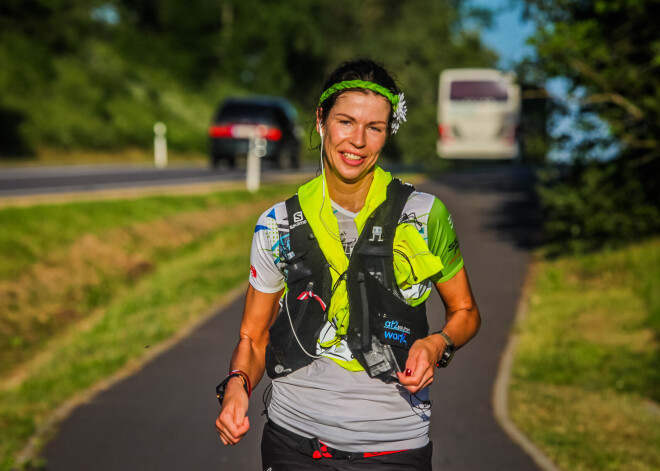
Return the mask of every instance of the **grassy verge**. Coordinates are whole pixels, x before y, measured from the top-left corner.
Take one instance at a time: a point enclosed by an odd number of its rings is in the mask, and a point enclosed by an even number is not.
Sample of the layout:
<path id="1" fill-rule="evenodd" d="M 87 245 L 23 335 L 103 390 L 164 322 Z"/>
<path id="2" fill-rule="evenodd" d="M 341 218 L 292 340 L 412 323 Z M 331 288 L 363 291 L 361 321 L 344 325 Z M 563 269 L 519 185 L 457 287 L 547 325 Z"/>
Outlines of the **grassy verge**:
<path id="1" fill-rule="evenodd" d="M 191 196 L 159 197 L 0 209 L 0 257 L 7 262 L 0 271 L 0 402 L 0 469 L 7 470 L 13 466 L 16 454 L 56 408 L 70 398 L 117 371 L 128 362 L 143 355 L 146 347 L 152 347 L 171 337 L 184 326 L 209 313 L 211 307 L 246 278 L 251 234 L 258 214 L 270 204 L 294 193 L 296 185 L 267 186 L 257 195 L 236 191 Z"/>
<path id="2" fill-rule="evenodd" d="M 513 368 L 509 399 L 510 415 L 522 431 L 542 448 L 559 467 L 568 470 L 660 470 L 660 281 L 660 238 L 617 251 L 541 262 L 532 292 L 529 314 L 518 327 L 520 337 Z"/>

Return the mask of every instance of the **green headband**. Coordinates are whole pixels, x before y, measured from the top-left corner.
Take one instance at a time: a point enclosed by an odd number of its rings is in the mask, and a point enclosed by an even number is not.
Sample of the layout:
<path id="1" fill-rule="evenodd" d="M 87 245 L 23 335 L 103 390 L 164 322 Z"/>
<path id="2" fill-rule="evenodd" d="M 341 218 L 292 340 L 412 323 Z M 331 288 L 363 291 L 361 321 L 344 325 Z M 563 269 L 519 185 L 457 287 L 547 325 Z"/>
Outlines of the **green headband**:
<path id="1" fill-rule="evenodd" d="M 342 90 L 358 88 L 370 90 L 380 94 L 385 97 L 391 102 L 394 111 L 396 111 L 400 99 L 399 95 L 395 95 L 386 88 L 373 82 L 358 80 L 341 81 L 333 85 L 322 94 L 319 101 L 319 107 L 328 98 L 335 93 Z"/>

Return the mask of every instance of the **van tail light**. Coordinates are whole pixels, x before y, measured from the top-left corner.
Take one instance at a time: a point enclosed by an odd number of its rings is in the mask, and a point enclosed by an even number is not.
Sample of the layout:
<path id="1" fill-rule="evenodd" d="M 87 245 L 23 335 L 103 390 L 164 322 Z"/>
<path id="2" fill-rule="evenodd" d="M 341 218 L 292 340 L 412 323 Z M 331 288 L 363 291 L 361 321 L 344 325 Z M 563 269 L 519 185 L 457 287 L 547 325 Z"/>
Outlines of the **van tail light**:
<path id="1" fill-rule="evenodd" d="M 232 137 L 232 125 L 215 125 L 210 127 L 209 132 L 209 136 L 215 138 L 225 138 Z"/>
<path id="2" fill-rule="evenodd" d="M 510 128 L 510 132 L 507 135 L 505 139 L 508 145 L 513 145 L 519 137 L 520 135 L 520 127 L 519 125 L 515 125 Z"/>
<path id="3" fill-rule="evenodd" d="M 439 124 L 438 127 L 438 138 L 443 141 L 448 141 L 452 139 L 452 133 L 450 128 L 449 125 L 445 124 Z"/>

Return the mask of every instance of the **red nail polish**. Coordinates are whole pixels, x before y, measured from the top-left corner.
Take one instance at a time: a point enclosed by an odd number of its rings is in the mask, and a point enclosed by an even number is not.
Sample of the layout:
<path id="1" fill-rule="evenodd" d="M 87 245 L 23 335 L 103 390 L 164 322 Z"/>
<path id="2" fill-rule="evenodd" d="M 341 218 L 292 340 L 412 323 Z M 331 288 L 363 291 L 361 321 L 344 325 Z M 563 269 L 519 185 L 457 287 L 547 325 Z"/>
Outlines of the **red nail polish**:
<path id="1" fill-rule="evenodd" d="M 405 372 L 405 376 L 411 376 L 412 372 L 410 369 L 406 369 Z"/>

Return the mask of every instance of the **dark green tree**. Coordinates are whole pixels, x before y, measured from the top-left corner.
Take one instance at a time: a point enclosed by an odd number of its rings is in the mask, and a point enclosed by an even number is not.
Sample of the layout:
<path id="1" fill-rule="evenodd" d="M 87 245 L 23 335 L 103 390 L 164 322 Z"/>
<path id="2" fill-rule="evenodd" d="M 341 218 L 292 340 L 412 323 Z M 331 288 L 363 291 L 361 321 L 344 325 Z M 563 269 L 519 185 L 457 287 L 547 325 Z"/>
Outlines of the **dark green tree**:
<path id="1" fill-rule="evenodd" d="M 575 128 L 559 138 L 559 142 L 571 142 L 570 151 L 574 165 L 567 180 L 555 183 L 560 193 L 574 192 L 573 198 L 546 198 L 552 227 L 564 229 L 550 230 L 549 236 L 555 241 L 585 238 L 578 246 L 594 249 L 625 240 L 634 240 L 660 230 L 660 216 L 658 212 L 660 171 L 660 37 L 655 19 L 660 12 L 660 0 L 557 0 L 524 0 L 526 17 L 537 23 L 538 31 L 530 41 L 536 51 L 535 57 L 527 64 L 537 77 L 543 79 L 563 77 L 569 85 L 569 96 L 576 119 Z M 584 214 L 581 223 L 576 220 L 567 225 L 551 218 L 565 218 L 571 212 Z M 600 191 L 590 200 L 583 188 L 596 188 L 593 182 L 600 182 L 597 188 L 608 188 L 607 192 Z M 599 135 L 593 132 L 598 123 L 595 117 L 607 124 L 608 131 Z M 610 159 L 603 164 L 604 149 L 610 150 Z M 640 213 L 645 216 L 637 221 L 620 222 L 626 218 L 640 218 Z M 618 220 L 620 224 L 608 224 L 608 220 Z M 608 214 L 602 214 L 606 207 Z"/>
<path id="2" fill-rule="evenodd" d="M 477 29 L 489 22 L 487 11 L 471 9 L 467 0 L 411 0 L 405 3 L 392 0 L 292 0 L 268 2 L 257 0 L 74 0 L 8 0 L 0 4 L 0 62 L 11 65 L 0 69 L 0 116 L 4 129 L 18 139 L 2 139 L 16 149 L 22 141 L 33 147 L 119 148 L 129 146 L 150 147 L 154 120 L 166 121 L 171 131 L 169 143 L 178 150 L 205 150 L 206 128 L 215 105 L 228 95 L 254 93 L 286 96 L 296 104 L 305 120 L 311 123 L 324 76 L 342 61 L 367 56 L 382 62 L 397 73 L 409 106 L 409 118 L 389 153 L 408 161 L 435 159 L 435 114 L 438 74 L 447 67 L 492 66 L 496 61 L 496 54 L 482 44 Z"/>

